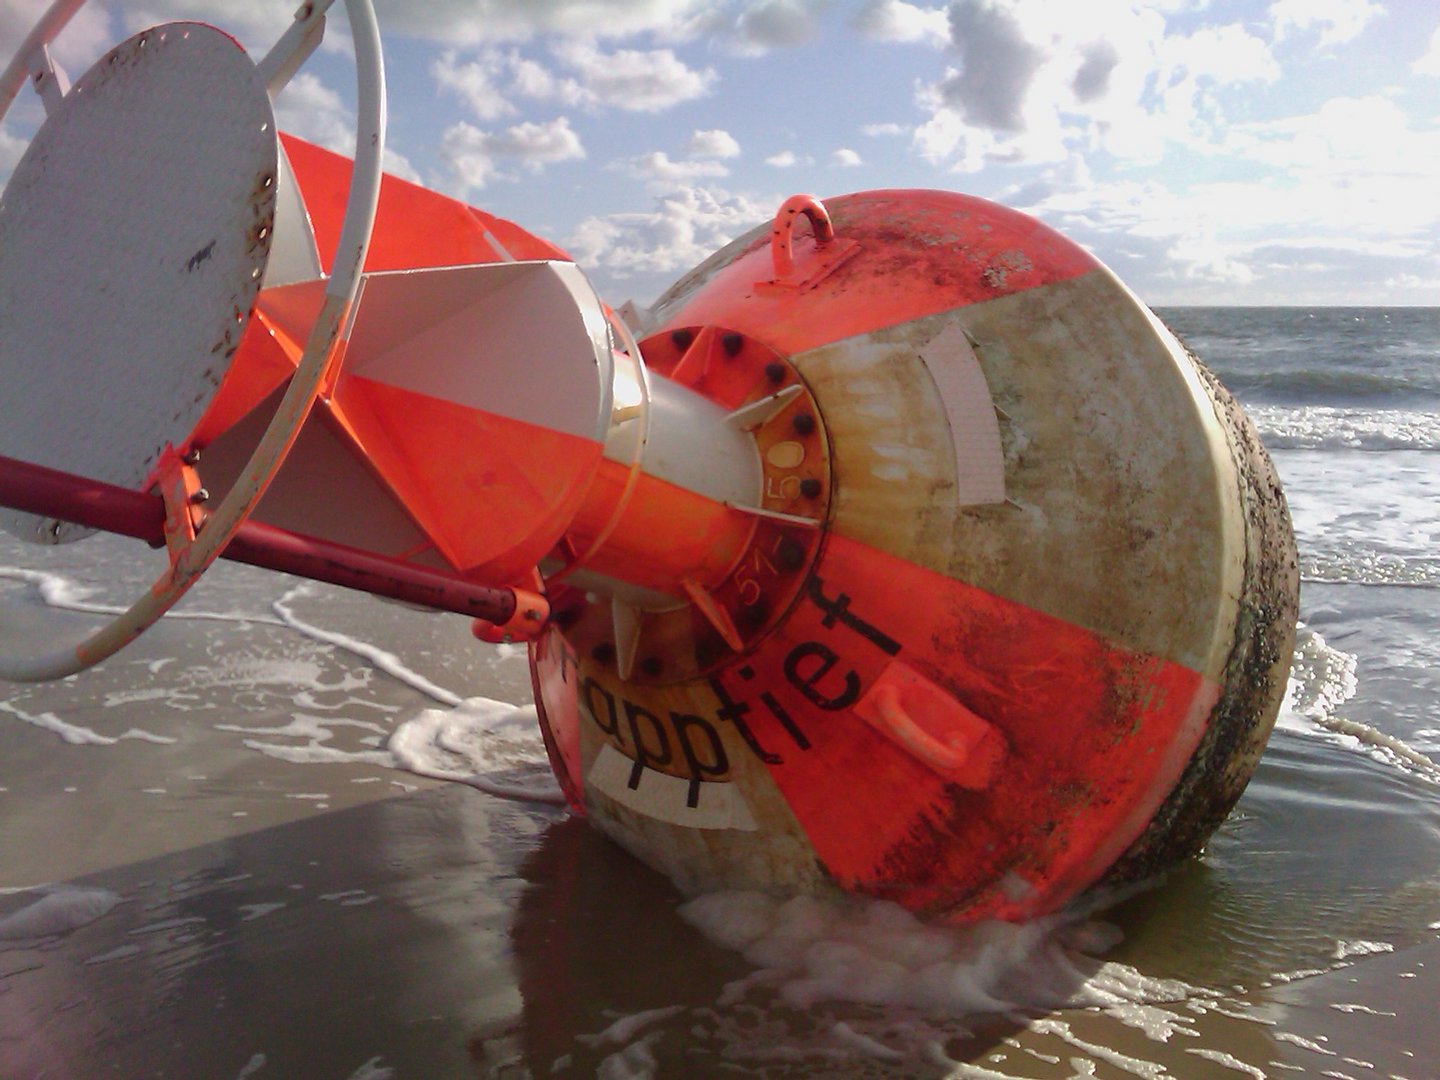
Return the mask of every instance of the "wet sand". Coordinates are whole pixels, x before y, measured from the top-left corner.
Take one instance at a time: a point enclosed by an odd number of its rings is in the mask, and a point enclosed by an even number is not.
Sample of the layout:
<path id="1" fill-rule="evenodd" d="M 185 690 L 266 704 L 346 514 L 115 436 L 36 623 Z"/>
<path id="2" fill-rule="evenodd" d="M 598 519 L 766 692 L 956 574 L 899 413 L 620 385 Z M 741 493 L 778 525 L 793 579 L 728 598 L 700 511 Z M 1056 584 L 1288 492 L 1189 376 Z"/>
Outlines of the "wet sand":
<path id="1" fill-rule="evenodd" d="M 564 812 L 512 804 L 456 785 L 422 785 L 420 790 L 292 814 L 262 828 L 237 829 L 232 807 L 251 804 L 215 789 L 191 791 L 167 822 L 184 823 L 166 844 L 142 801 L 75 796 L 58 832 L 42 819 L 8 823 L 6 848 L 31 870 L 87 867 L 85 873 L 46 877 L 119 895 L 119 904 L 95 922 L 41 941 L 0 941 L 0 1074 L 9 1077 L 312 1077 L 592 1076 L 631 1047 L 637 1075 L 908 1076 L 996 1077 L 1298 1075 L 1429 1077 L 1435 1062 L 1415 1055 L 1434 1044 L 1433 1004 L 1440 981 L 1440 948 L 1424 945 L 1258 992 L 1209 993 L 1134 1010 L 1133 1028 L 1098 1010 L 1064 1010 L 1044 1016 L 957 1019 L 892 1012 L 836 1003 L 799 1010 L 754 993 L 747 1008 L 721 1007 L 726 985 L 751 971 L 741 958 L 710 943 L 676 914 L 682 899 L 666 883 Z M 112 760 L 104 777 L 78 770 L 65 777 L 91 791 L 122 790 L 137 777 Z M 869 1029 L 895 1059 L 845 1037 Z"/>
<path id="2" fill-rule="evenodd" d="M 1440 890 L 1415 876 L 1414 853 L 1438 834 L 1431 782 L 1281 730 L 1248 797 L 1206 856 L 1159 886 L 1099 915 L 1125 935 L 1124 943 L 1043 971 L 1021 957 L 1013 985 L 1048 978 L 1058 996 L 1130 986 L 1109 1005 L 966 1016 L 827 999 L 797 1004 L 795 984 L 716 944 L 684 917 L 686 897 L 562 809 L 424 779 L 387 763 L 385 736 L 407 717 L 438 704 L 417 683 L 522 702 L 528 693 L 524 658 L 471 643 L 463 620 L 426 616 L 330 590 L 289 594 L 293 582 L 227 566 L 191 609 L 223 619 L 172 619 L 106 667 L 52 687 L 0 689 L 0 928 L 0 1034 L 0 1078 L 273 1077 L 775 1076 L 1023 1078 L 1293 1076 L 1429 1078 L 1440 1074 L 1440 1043 L 1430 1018 L 1440 990 Z M 45 607 L 30 587 L 4 583 L 3 645 L 14 648 L 55 627 L 93 621 Z M 412 680 L 274 618 L 280 610 L 405 658 Z M 59 919 L 28 935 L 13 918 L 44 901 Z M 82 556 L 54 555 L 49 571 L 81 574 Z"/>

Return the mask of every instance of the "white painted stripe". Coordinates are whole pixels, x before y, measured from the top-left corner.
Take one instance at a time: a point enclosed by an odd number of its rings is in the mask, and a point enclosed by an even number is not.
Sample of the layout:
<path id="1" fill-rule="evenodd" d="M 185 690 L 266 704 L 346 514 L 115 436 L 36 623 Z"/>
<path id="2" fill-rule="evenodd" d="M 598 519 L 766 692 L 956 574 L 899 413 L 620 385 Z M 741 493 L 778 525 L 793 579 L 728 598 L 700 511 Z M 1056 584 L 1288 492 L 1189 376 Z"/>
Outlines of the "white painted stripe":
<path id="1" fill-rule="evenodd" d="M 921 358 L 938 391 L 951 433 L 957 484 L 957 503 L 962 506 L 1001 503 L 1005 501 L 1003 452 L 1001 447 L 997 414 L 979 361 L 962 327 L 948 321 L 945 328 L 920 349 Z"/>
<path id="2" fill-rule="evenodd" d="M 727 829 L 739 831 L 756 831 L 758 827 L 749 807 L 735 784 L 728 782 L 699 782 L 697 804 L 692 808 L 687 802 L 692 782 L 647 768 L 643 769 L 637 787 L 631 788 L 628 783 L 636 763 L 607 743 L 601 750 L 586 778 L 588 786 L 604 794 L 621 805 L 652 818 L 693 829 Z"/>

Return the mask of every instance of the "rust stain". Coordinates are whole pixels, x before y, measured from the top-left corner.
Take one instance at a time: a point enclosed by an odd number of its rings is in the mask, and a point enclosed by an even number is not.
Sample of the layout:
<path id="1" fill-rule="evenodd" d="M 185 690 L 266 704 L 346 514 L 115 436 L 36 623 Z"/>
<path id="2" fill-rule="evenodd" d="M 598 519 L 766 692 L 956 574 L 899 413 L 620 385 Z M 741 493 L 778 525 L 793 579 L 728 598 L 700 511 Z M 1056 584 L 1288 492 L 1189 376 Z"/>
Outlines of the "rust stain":
<path id="1" fill-rule="evenodd" d="M 1247 556 L 1232 649 L 1223 674 L 1221 696 L 1208 719 L 1205 735 L 1178 783 L 1140 838 L 1113 865 L 1097 885 L 1102 888 L 1146 880 L 1176 861 L 1198 854 L 1213 831 L 1224 821 L 1245 788 L 1264 749 L 1283 699 L 1298 615 L 1299 583 L 1297 554 L 1288 508 L 1274 467 L 1249 419 L 1215 376 L 1187 348 L 1186 353 L 1200 375 L 1224 428 L 1239 475 L 1239 497 L 1245 512 Z"/>

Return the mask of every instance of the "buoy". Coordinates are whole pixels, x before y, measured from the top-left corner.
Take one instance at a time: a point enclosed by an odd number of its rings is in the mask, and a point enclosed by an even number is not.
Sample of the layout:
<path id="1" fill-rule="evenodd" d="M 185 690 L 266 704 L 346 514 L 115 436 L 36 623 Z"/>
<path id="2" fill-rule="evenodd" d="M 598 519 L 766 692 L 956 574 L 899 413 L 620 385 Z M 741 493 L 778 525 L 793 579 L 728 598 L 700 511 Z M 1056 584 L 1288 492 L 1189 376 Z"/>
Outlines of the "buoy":
<path id="1" fill-rule="evenodd" d="M 0 426 L 0 502 L 24 512 L 7 525 L 32 540 L 74 539 L 71 521 L 171 545 L 172 570 L 152 594 L 184 589 L 220 554 L 475 616 L 479 638 L 529 641 L 536 699 L 553 768 L 577 812 L 684 887 L 855 893 L 884 898 L 938 920 L 1025 919 L 1061 908 L 1087 889 L 1137 881 L 1198 850 L 1248 782 L 1283 697 L 1296 616 L 1297 560 L 1282 493 L 1253 429 L 1221 385 L 1115 277 L 1079 246 L 1025 215 L 955 192 L 887 191 L 787 199 L 774 218 L 686 274 L 650 310 L 613 311 L 564 253 L 515 225 L 329 152 L 275 131 L 267 100 L 313 44 L 317 4 L 257 67 L 217 30 L 175 23 L 122 43 L 51 110 L 0 206 L 0 327 L 0 386 L 34 421 Z M 92 190 L 115 171 L 96 154 L 126 160 L 139 198 L 153 168 L 188 169 L 210 199 L 179 229 L 137 228 L 157 273 L 132 276 L 122 305 L 97 284 L 105 260 L 75 271 L 63 307 L 27 281 L 39 231 L 56 229 L 56 193 L 34 179 L 61 159 L 82 194 L 58 251 L 100 250 L 130 224 Z M 0 658 L 0 677 L 51 678 L 104 658 L 87 644 L 42 660 Z M 211 115 L 175 107 L 197 71 L 220 70 L 237 108 Z M 119 342 L 153 368 L 140 388 L 118 368 L 90 377 L 100 339 Z M 110 635 L 118 648 L 174 601 L 160 599 Z M 237 124 L 248 133 L 232 162 L 193 148 L 223 143 Z M 172 270 L 195 289 L 183 319 L 169 300 Z M 132 161 L 135 127 L 171 156 Z M 17 62 L 22 73 L 49 60 L 32 41 Z M 354 224 L 368 198 L 375 226 Z"/>
<path id="2" fill-rule="evenodd" d="M 692 591 L 687 604 L 632 604 L 596 589 L 550 589 L 556 620 L 534 649 L 537 694 L 557 771 L 595 824 L 687 887 L 838 888 L 893 900 L 938 919 L 1026 918 L 1057 909 L 1087 887 L 1131 882 L 1196 851 L 1233 805 L 1259 756 L 1284 692 L 1296 613 L 1296 561 L 1287 513 L 1268 459 L 1237 405 L 1151 313 L 1087 252 L 1034 220 L 981 200 L 944 192 L 886 191 L 786 202 L 770 227 L 753 230 L 682 279 L 651 310 L 639 348 L 650 371 L 718 403 L 752 435 L 761 471 L 754 501 L 731 504 L 753 520 L 724 577 Z"/>

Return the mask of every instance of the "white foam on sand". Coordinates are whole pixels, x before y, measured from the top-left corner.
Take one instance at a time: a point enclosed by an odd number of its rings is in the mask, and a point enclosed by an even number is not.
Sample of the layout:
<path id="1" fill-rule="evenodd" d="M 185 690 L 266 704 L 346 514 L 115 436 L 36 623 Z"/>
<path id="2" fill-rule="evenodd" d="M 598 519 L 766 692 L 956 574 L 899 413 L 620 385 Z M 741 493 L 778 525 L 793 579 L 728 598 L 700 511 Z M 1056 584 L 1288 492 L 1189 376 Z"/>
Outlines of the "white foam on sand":
<path id="1" fill-rule="evenodd" d="M 434 683 L 406 666 L 393 654 L 371 643 L 308 623 L 296 616 L 290 606 L 294 600 L 310 595 L 313 590 L 303 585 L 292 589 L 271 605 L 273 609 L 284 624 L 312 639 L 330 644 L 348 651 L 416 690 L 444 704 L 453 706 L 461 704 L 460 696 Z"/>
<path id="2" fill-rule="evenodd" d="M 115 615 L 122 613 L 124 609 L 116 606 L 91 603 L 87 598 L 96 592 L 96 588 L 82 586 L 61 575 L 18 567 L 0 567 L 0 578 L 24 582 L 35 586 L 42 600 L 47 606 L 57 609 L 90 614 Z"/>
<path id="3" fill-rule="evenodd" d="M 89 728 L 62 720 L 52 712 L 30 713 L 19 708 L 10 702 L 0 701 L 0 711 L 11 715 L 24 722 L 57 735 L 65 742 L 72 745 L 114 745 L 122 740 L 135 740 L 164 745 L 176 743 L 176 738 L 157 735 L 144 730 L 132 728 L 116 736 L 103 735 Z"/>
<path id="4" fill-rule="evenodd" d="M 1276 722 L 1278 728 L 1306 735 L 1319 735 L 1383 760 L 1440 781 L 1440 763 L 1398 738 L 1364 723 L 1339 715 L 1338 711 L 1356 692 L 1358 658 L 1328 644 L 1320 634 L 1302 623 L 1297 628 L 1295 652 L 1285 701 Z"/>
<path id="5" fill-rule="evenodd" d="M 0 566 L 0 578 L 21 581 L 36 586 L 41 599 L 50 608 L 78 613 L 108 616 L 122 615 L 127 608 L 120 605 L 97 603 L 88 599 L 100 590 L 96 587 L 82 585 L 62 575 L 25 568 Z M 210 611 L 172 610 L 165 615 L 166 619 L 200 620 L 281 625 L 280 620 L 269 616 L 239 612 L 214 612 Z"/>
<path id="6" fill-rule="evenodd" d="M 59 885 L 33 890 L 44 894 L 28 905 L 0 918 L 0 940 L 18 940 L 37 939 L 66 934 L 98 919 L 110 911 L 122 898 L 108 889 Z"/>
<path id="7" fill-rule="evenodd" d="M 272 726 L 250 726 L 230 724 L 214 724 L 215 730 L 251 735 L 261 735 L 299 740 L 304 742 L 282 742 L 252 738 L 241 740 L 246 747 L 290 764 L 368 764 L 395 767 L 395 758 L 383 749 L 345 749 L 330 745 L 338 729 L 354 729 L 370 733 L 377 740 L 385 735 L 387 728 L 373 722 L 332 717 L 320 717 L 296 713 L 287 724 Z"/>
<path id="8" fill-rule="evenodd" d="M 1017 924 L 993 921 L 960 928 L 930 926 L 892 902 L 806 896 L 783 899 L 752 891 L 725 891 L 700 896 L 679 908 L 681 916 L 717 943 L 742 953 L 759 970 L 739 989 L 742 993 L 757 985 L 768 985 L 787 1003 L 803 1010 L 823 1001 L 902 1006 L 930 1014 L 953 1016 L 1002 1013 L 1014 1010 L 1117 1006 L 1183 1000 L 1194 991 L 1181 982 L 1148 978 L 1131 967 L 1099 961 L 1077 950 L 1077 945 L 1114 943 L 1117 931 L 1101 934 L 1086 933 L 1093 925 L 1058 916 Z"/>
<path id="9" fill-rule="evenodd" d="M 385 745 L 399 767 L 424 777 L 463 783 L 498 797 L 563 805 L 566 801 L 550 770 L 534 705 L 521 706 L 477 696 L 459 703 L 452 709 L 427 709 L 399 724 Z"/>
<path id="10" fill-rule="evenodd" d="M 646 1048 L 630 1064 L 642 1064 L 663 1034 L 673 1038 L 679 1029 L 723 1044 L 722 1058 L 749 1068 L 772 1062 L 813 1064 L 823 1071 L 825 1062 L 869 1060 L 887 1068 L 944 1066 L 949 1075 L 980 1078 L 1004 1075 L 986 1067 L 954 1060 L 945 1048 L 988 1017 L 1022 1025 L 1058 1050 L 1071 1048 L 1140 1076 L 1160 1077 L 1165 1070 L 1152 1062 L 1077 1038 L 1063 1022 L 1034 1015 L 1060 1009 L 1084 1009 L 1162 1043 L 1199 1035 L 1194 1017 L 1159 1005 L 1215 998 L 1214 992 L 1169 979 L 1158 979 L 1096 956 L 1119 942 L 1119 930 L 1075 915 L 1058 915 L 1021 924 L 989 922 L 961 928 L 928 925 L 894 903 L 850 897 L 774 897 L 749 890 L 702 894 L 679 908 L 679 914 L 715 943 L 741 953 L 756 970 L 726 986 L 714 1008 L 692 1010 L 690 1017 L 645 1036 Z M 650 1013 L 617 1021 L 603 1036 L 650 1027 Z"/>

